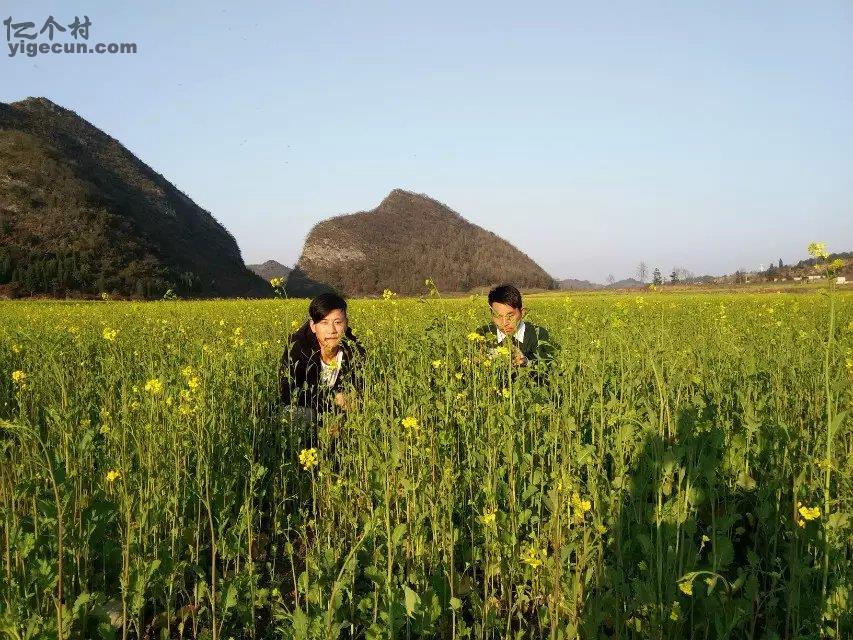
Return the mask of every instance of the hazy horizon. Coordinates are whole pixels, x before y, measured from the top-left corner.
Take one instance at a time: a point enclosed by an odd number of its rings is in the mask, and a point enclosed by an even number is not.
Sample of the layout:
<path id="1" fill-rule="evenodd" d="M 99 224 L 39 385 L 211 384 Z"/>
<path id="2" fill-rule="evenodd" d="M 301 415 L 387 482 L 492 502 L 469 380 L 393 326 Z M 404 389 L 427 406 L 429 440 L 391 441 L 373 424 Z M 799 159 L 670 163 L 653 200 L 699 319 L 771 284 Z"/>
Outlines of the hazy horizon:
<path id="1" fill-rule="evenodd" d="M 92 42 L 135 42 L 139 50 L 133 55 L 2 57 L 2 103 L 40 95 L 74 111 L 118 140 L 216 217 L 236 237 L 247 265 L 273 259 L 292 267 L 310 228 L 325 217 L 373 209 L 394 187 L 429 195 L 479 225 L 509 240 L 555 277 L 604 281 L 632 277 L 640 260 L 668 275 L 673 266 L 713 275 L 805 258 L 809 241 L 825 241 L 831 251 L 853 250 L 853 5 L 844 2 L 790 3 L 756 6 L 714 2 L 677 6 L 620 2 L 601 6 L 560 3 L 525 5 L 486 3 L 405 6 L 395 3 L 263 6 L 192 2 L 117 6 L 98 0 L 70 9 L 66 3 L 11 1 L 2 17 L 41 24 L 52 14 L 62 24 L 89 15 Z"/>

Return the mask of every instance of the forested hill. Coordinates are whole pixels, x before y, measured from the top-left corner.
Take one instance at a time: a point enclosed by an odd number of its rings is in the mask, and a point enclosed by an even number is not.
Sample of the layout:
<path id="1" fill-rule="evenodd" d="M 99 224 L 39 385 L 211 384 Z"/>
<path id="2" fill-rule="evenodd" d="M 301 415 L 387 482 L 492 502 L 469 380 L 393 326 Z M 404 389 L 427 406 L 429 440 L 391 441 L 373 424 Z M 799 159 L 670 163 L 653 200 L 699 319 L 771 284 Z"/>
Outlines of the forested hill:
<path id="1" fill-rule="evenodd" d="M 424 293 L 426 279 L 431 279 L 439 290 L 445 292 L 461 292 L 509 281 L 524 289 L 547 289 L 556 287 L 555 281 L 531 258 L 497 235 L 469 222 L 445 205 L 425 195 L 394 189 L 374 210 L 332 217 L 315 225 L 307 237 L 297 268 L 313 280 L 328 284 L 351 295 L 381 294 L 385 288 L 404 294 Z"/>
<path id="2" fill-rule="evenodd" d="M 184 296 L 266 296 L 272 293 L 269 284 L 246 268 L 236 241 L 214 217 L 111 137 L 73 112 L 42 98 L 32 98 L 9 104 L 0 103 L 0 294 L 66 296 L 108 294 L 159 298 L 170 289 Z"/>

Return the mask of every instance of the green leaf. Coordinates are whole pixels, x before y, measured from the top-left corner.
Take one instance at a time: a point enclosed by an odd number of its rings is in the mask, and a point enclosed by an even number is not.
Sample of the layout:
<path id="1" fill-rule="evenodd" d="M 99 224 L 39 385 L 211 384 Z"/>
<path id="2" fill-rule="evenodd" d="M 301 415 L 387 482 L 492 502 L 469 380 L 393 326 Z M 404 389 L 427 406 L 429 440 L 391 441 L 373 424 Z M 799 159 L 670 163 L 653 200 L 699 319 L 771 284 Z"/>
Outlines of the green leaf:
<path id="1" fill-rule="evenodd" d="M 414 617 L 415 610 L 420 603 L 420 598 L 416 592 L 411 589 L 407 584 L 404 588 L 404 599 L 406 614 L 410 617 Z"/>
<path id="2" fill-rule="evenodd" d="M 840 412 L 835 416 L 830 424 L 829 431 L 830 438 L 834 437 L 835 433 L 839 430 L 847 415 L 847 411 L 845 410 Z"/>
<path id="3" fill-rule="evenodd" d="M 237 601 L 237 589 L 235 584 L 232 580 L 226 587 L 223 596 L 222 613 L 223 615 L 236 605 Z"/>
<path id="4" fill-rule="evenodd" d="M 403 523 L 399 523 L 395 528 L 392 535 L 392 544 L 395 548 L 398 545 L 406 531 L 407 524 Z"/>
<path id="5" fill-rule="evenodd" d="M 737 482 L 738 486 L 743 489 L 749 491 L 756 489 L 756 480 L 745 471 L 741 471 L 738 475 Z"/>
<path id="6" fill-rule="evenodd" d="M 294 635 L 295 640 L 306 640 L 308 637 L 308 631 L 309 621 L 307 616 L 297 604 L 292 616 Z"/>

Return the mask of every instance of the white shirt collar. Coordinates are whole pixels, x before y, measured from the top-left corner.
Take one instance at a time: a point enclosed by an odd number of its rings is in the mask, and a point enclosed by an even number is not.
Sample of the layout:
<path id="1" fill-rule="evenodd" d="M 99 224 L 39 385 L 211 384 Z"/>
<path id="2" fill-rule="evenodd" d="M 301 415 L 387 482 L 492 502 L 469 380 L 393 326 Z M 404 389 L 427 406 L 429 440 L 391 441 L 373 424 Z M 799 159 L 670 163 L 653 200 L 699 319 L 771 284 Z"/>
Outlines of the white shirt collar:
<path id="1" fill-rule="evenodd" d="M 328 364 L 324 362 L 321 357 L 321 363 L 322 367 L 327 368 L 339 368 L 342 362 L 343 354 L 343 350 L 339 349 L 335 359 L 337 363 L 334 365 Z"/>
<path id="2" fill-rule="evenodd" d="M 337 364 L 333 365 L 327 364 L 320 358 L 321 366 L 321 380 L 326 383 L 329 387 L 333 386 L 336 382 L 343 358 L 343 350 L 339 349 L 338 353 L 335 360 Z"/>
<path id="3" fill-rule="evenodd" d="M 523 342 L 525 330 L 525 323 L 523 320 L 515 332 L 514 336 L 519 342 Z M 503 341 L 506 336 L 498 327 L 497 329 L 497 342 L 500 343 Z"/>

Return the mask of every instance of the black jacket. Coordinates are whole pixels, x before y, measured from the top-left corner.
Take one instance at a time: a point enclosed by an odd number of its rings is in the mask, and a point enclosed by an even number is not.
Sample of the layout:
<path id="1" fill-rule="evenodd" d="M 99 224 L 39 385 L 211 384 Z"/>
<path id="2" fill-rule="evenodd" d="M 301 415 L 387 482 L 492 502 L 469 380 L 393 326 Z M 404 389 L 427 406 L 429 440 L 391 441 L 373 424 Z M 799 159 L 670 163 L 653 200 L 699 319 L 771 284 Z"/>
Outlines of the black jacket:
<path id="1" fill-rule="evenodd" d="M 343 355 L 341 367 L 334 385 L 329 389 L 320 380 L 321 368 L 320 347 L 316 337 L 307 322 L 289 337 L 288 344 L 281 357 L 278 376 L 279 397 L 282 404 L 309 407 L 319 411 L 331 409 L 335 392 L 346 390 L 348 385 L 361 389 L 361 364 L 365 351 L 349 327 L 341 344 Z"/>

